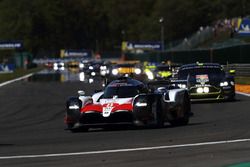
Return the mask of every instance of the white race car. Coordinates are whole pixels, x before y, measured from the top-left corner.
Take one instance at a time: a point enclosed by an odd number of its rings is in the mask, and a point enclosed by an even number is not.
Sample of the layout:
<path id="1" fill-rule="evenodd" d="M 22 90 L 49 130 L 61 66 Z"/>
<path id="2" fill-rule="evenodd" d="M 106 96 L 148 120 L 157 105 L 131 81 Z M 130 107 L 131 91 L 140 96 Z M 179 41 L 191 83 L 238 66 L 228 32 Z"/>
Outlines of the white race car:
<path id="1" fill-rule="evenodd" d="M 163 127 L 165 122 L 169 122 L 170 124 L 175 126 L 188 124 L 191 110 L 189 96 L 187 90 L 178 88 L 171 87 L 167 82 L 153 83 L 147 85 L 137 80 L 129 78 L 120 78 L 120 79 L 112 81 L 103 91 L 96 93 L 91 96 L 85 96 L 83 91 L 79 91 L 79 96 L 69 98 L 66 105 L 67 109 L 64 120 L 69 129 L 73 131 L 80 128 L 86 130 L 87 130 L 91 127 L 120 124 L 130 124 L 139 126 L 144 125 L 154 125 L 158 127 Z"/>

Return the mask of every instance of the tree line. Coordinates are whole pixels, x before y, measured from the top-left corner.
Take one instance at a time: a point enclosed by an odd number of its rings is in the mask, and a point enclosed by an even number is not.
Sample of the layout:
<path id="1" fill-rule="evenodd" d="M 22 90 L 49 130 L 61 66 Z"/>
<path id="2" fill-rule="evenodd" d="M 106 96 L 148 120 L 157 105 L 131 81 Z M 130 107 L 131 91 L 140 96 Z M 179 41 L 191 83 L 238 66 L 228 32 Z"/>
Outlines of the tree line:
<path id="1" fill-rule="evenodd" d="M 121 41 L 160 41 L 161 32 L 161 26 L 164 26 L 164 38 L 165 42 L 177 40 L 189 35 L 196 31 L 201 26 L 211 25 L 215 21 L 219 19 L 246 16 L 250 13 L 250 3 L 246 0 L 146 0 L 67 0 L 0 0 L 0 40 L 22 40 L 26 50 L 34 54 L 45 53 L 54 54 L 59 53 L 59 49 L 78 49 L 83 48 L 98 51 L 114 51 L 120 49 Z M 158 19 L 164 17 L 164 22 L 160 23 Z"/>

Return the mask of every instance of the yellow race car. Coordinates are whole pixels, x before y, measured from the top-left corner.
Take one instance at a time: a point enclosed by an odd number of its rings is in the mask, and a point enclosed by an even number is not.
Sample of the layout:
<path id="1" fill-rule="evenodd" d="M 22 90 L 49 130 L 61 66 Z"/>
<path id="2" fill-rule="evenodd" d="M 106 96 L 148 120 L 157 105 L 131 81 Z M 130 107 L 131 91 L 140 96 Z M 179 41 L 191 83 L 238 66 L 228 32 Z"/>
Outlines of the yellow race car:
<path id="1" fill-rule="evenodd" d="M 137 79 L 141 81 L 144 81 L 147 77 L 143 70 L 142 66 L 138 63 L 131 63 L 125 62 L 123 63 L 119 63 L 113 66 L 111 70 L 111 74 L 110 75 L 109 80 L 113 80 L 118 78 L 121 77 L 129 77 Z"/>

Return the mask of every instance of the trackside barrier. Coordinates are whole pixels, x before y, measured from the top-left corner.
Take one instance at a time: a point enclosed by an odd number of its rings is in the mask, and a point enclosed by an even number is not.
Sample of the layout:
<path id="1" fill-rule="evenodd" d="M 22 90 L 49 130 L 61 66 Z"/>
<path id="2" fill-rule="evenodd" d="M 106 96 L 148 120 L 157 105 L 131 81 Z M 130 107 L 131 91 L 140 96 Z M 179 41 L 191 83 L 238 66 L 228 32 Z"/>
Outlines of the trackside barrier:
<path id="1" fill-rule="evenodd" d="M 129 60 L 152 61 L 157 62 L 169 60 L 173 62 L 183 64 L 199 62 L 213 62 L 223 64 L 246 64 L 250 63 L 250 44 L 244 44 L 242 45 L 236 45 L 228 47 L 214 48 L 202 49 L 180 50 L 168 50 L 164 52 L 150 52 L 142 54 L 139 54 L 125 53 L 125 60 Z"/>
<path id="2" fill-rule="evenodd" d="M 229 65 L 225 65 L 224 68 L 226 71 L 233 70 L 235 70 L 235 76 L 246 77 L 250 77 L 250 64 L 227 64 Z"/>

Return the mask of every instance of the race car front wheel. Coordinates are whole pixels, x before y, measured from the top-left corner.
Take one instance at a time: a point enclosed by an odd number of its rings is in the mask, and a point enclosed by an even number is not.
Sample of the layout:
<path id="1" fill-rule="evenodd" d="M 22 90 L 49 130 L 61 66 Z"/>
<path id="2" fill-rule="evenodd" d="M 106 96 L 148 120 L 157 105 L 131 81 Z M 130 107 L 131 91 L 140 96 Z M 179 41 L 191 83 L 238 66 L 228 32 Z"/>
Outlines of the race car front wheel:
<path id="1" fill-rule="evenodd" d="M 186 125 L 188 124 L 191 110 L 191 105 L 190 100 L 188 94 L 185 94 L 184 97 L 182 105 L 177 109 L 179 111 L 177 111 L 173 114 L 175 118 L 176 119 L 171 120 L 170 123 L 173 126 L 179 126 Z M 181 114 L 178 114 L 179 113 Z"/>
<path id="2" fill-rule="evenodd" d="M 155 126 L 158 128 L 160 128 L 164 127 L 164 119 L 162 104 L 163 103 L 160 99 L 158 100 L 157 100 L 155 109 L 153 109 L 154 118 L 155 122 Z"/>

